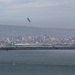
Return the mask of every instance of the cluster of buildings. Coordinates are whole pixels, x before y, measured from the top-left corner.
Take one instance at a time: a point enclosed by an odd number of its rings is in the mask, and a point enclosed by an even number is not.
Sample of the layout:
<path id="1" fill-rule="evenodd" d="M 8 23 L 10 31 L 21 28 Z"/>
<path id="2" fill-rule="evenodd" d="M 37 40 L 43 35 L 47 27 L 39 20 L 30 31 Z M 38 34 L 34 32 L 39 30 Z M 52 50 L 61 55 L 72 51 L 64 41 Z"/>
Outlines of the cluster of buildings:
<path id="1" fill-rule="evenodd" d="M 23 36 L 10 37 L 4 38 L 4 36 L 1 40 L 0 38 L 0 47 L 4 47 L 9 46 L 7 47 L 11 46 L 9 47 L 16 46 L 75 46 L 75 38 L 71 38 L 67 37 L 63 38 L 51 37 L 47 35 L 42 35 L 44 36 L 35 36 L 21 37 Z"/>

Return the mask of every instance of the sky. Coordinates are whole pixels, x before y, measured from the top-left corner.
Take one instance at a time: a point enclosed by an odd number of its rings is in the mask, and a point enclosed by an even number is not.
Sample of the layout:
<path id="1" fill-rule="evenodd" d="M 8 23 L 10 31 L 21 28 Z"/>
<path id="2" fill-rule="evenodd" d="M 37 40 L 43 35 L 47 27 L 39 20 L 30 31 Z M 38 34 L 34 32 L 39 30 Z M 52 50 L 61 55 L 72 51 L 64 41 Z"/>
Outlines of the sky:
<path id="1" fill-rule="evenodd" d="M 44 27 L 45 29 L 45 27 L 49 28 L 47 27 L 52 28 L 75 28 L 75 0 L 0 0 L 0 25 L 12 25 L 27 26 L 40 27 Z M 30 24 L 27 19 L 28 18 L 30 18 L 31 22 Z"/>

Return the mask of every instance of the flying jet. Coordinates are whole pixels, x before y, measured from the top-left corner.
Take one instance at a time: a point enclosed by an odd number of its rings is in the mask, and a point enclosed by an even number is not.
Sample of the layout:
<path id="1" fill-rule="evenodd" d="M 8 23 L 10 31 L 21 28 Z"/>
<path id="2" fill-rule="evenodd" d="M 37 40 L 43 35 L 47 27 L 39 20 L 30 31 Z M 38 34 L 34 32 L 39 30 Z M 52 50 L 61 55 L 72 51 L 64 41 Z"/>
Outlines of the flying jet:
<path id="1" fill-rule="evenodd" d="M 32 21 L 28 18 L 26 19 L 30 22 Z"/>

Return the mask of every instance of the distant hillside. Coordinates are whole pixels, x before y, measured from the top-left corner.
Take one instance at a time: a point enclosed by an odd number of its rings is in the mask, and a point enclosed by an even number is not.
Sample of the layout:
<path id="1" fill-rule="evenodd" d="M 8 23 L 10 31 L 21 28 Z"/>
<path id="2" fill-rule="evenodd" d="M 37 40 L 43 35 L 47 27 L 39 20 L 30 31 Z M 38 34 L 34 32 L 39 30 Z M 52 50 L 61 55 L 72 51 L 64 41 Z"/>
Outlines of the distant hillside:
<path id="1" fill-rule="evenodd" d="M 40 28 L 34 27 L 20 26 L 6 25 L 0 25 L 0 37 L 15 36 L 13 37 L 21 35 L 19 36 L 25 36 L 34 35 L 32 36 L 41 35 L 48 35 L 52 37 L 54 36 L 55 37 L 75 37 L 75 29 L 68 29 L 54 28 Z"/>

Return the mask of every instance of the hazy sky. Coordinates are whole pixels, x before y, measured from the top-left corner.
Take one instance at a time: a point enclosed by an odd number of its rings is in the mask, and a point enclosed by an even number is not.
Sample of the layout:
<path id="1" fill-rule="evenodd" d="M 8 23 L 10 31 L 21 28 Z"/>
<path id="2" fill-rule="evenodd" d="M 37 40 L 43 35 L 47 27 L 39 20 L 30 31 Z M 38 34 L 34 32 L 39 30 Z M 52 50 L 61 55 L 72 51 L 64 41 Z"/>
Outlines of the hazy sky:
<path id="1" fill-rule="evenodd" d="M 53 27 L 57 28 L 55 27 L 59 28 L 57 27 L 62 28 L 75 28 L 75 0 L 0 0 L 0 24 L 3 25 L 9 25 L 7 24 L 12 25 L 23 25 L 28 26 L 43 27 Z M 27 20 L 27 16 L 28 17 L 31 19 L 31 23 L 30 24 Z"/>

